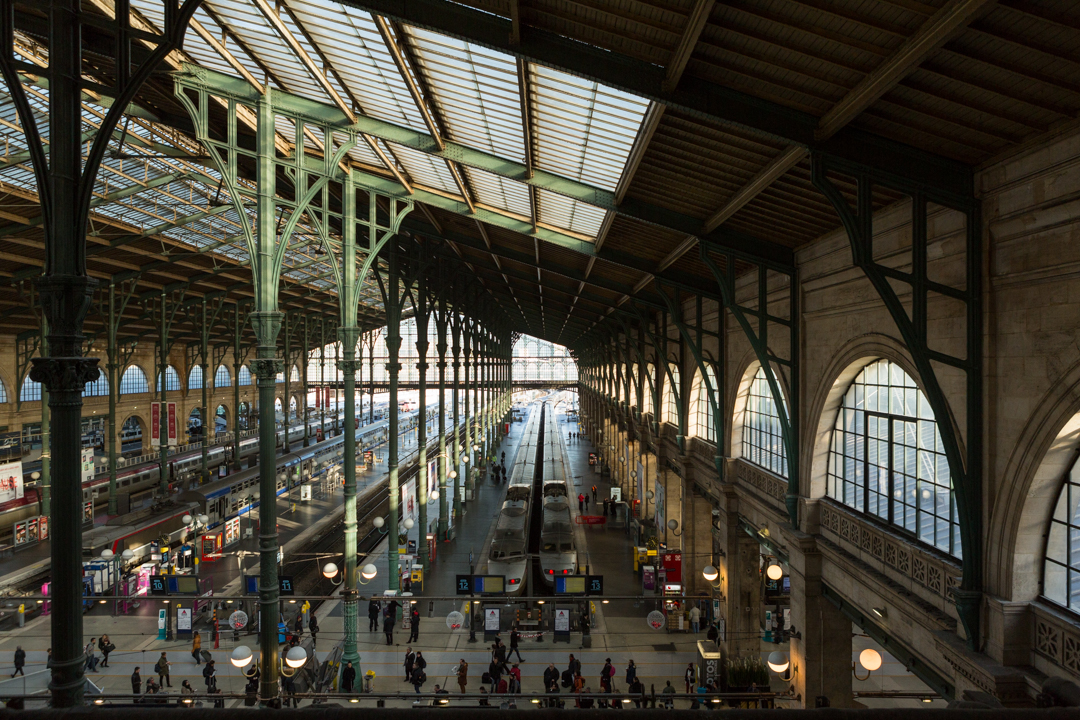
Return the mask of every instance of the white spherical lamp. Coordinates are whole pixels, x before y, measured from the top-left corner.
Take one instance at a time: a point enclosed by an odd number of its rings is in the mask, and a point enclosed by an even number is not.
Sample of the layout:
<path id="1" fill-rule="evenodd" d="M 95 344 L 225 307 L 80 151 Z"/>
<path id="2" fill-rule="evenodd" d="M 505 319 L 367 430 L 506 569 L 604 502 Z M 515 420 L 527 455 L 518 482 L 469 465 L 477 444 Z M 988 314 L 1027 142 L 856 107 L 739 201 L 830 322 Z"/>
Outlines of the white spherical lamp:
<path id="1" fill-rule="evenodd" d="M 186 514 L 182 516 L 182 523 L 185 525 L 189 525 L 193 522 L 193 518 L 190 514 Z"/>
<path id="2" fill-rule="evenodd" d="M 882 664 L 882 658 L 880 653 L 876 649 L 868 648 L 862 651 L 859 656 L 859 662 L 864 668 L 870 671 L 878 670 Z"/>
<path id="3" fill-rule="evenodd" d="M 456 479 L 458 476 L 457 472 L 452 470 L 448 473 L 448 477 L 451 479 Z"/>
<path id="4" fill-rule="evenodd" d="M 332 579 L 337 576 L 338 572 L 338 568 L 335 563 L 330 563 L 325 564 L 322 569 L 322 573 L 326 579 Z"/>
<path id="5" fill-rule="evenodd" d="M 295 669 L 302 667 L 306 663 L 308 658 L 306 650 L 299 646 L 294 646 L 285 653 L 285 661 L 288 666 Z"/>
<path id="6" fill-rule="evenodd" d="M 382 528 L 385 524 L 385 519 L 379 515 L 378 517 L 374 518 L 372 522 L 375 528 Z"/>
<path id="7" fill-rule="evenodd" d="M 406 518 L 403 523 L 403 527 L 407 530 L 411 530 L 415 525 L 414 521 L 410 518 Z"/>
<path id="8" fill-rule="evenodd" d="M 679 525 L 678 521 L 674 519 L 670 519 L 667 523 L 668 528 L 673 531 L 677 529 Z"/>
<path id="9" fill-rule="evenodd" d="M 130 549 L 126 549 L 121 552 L 121 557 L 125 562 L 129 561 L 133 559 L 134 555 L 133 551 Z"/>
<path id="10" fill-rule="evenodd" d="M 377 567 L 373 564 L 369 563 L 361 569 L 361 576 L 366 580 L 372 580 L 377 574 Z"/>
<path id="11" fill-rule="evenodd" d="M 774 651 L 768 656 L 767 663 L 770 669 L 778 674 L 784 673 L 789 668 L 789 659 L 787 653 L 779 651 Z"/>
<path id="12" fill-rule="evenodd" d="M 114 558 L 114 553 L 111 549 L 107 548 L 101 551 L 101 558 L 105 560 L 110 560 Z"/>
<path id="13" fill-rule="evenodd" d="M 239 646 L 234 649 L 230 655 L 230 661 L 233 666 L 239 668 L 247 667 L 252 661 L 252 652 L 247 646 Z"/>
<path id="14" fill-rule="evenodd" d="M 783 576 L 783 568 L 778 564 L 771 564 L 766 570 L 766 574 L 769 579 L 776 581 L 780 580 Z"/>
<path id="15" fill-rule="evenodd" d="M 702 574 L 705 580 L 712 582 L 716 580 L 719 575 L 718 571 L 714 565 L 708 565 L 703 569 Z"/>
<path id="16" fill-rule="evenodd" d="M 440 496 L 440 494 L 438 490 L 432 490 L 429 495 L 430 499 L 434 500 L 438 500 Z"/>

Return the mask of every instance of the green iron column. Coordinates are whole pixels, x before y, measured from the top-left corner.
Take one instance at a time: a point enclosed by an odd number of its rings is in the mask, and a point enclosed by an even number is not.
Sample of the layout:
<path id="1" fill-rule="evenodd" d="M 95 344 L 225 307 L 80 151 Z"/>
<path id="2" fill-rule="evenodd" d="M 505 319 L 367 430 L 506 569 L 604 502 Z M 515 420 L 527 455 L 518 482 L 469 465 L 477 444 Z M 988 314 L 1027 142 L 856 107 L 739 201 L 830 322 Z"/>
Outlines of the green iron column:
<path id="1" fill-rule="evenodd" d="M 240 417 L 239 408 L 240 402 L 239 373 L 242 366 L 241 343 L 241 332 L 244 325 L 242 307 L 238 302 L 235 307 L 233 343 L 233 382 L 232 386 L 234 402 L 232 465 L 234 472 L 242 469 L 240 453 Z M 206 432 L 216 431 L 216 411 L 211 415 L 207 406 L 207 417 L 204 422 L 208 424 Z M 261 429 L 262 408 L 260 406 L 259 411 L 260 425 L 259 429 L 261 438 L 262 427 Z M 204 375 L 204 386 L 209 379 Z M 248 410 L 249 418 L 252 414 L 250 406 Z M 261 393 L 257 393 L 261 404 Z"/>
<path id="2" fill-rule="evenodd" d="M 428 369 L 427 356 L 429 344 L 428 335 L 429 313 L 426 272 L 421 272 L 417 280 L 417 298 L 419 307 L 414 307 L 417 332 L 416 348 L 418 353 L 418 416 L 417 435 L 418 457 L 418 518 L 419 532 L 417 544 L 420 564 L 428 569 L 427 522 L 428 482 L 429 484 L 427 456 L 426 374 Z"/>
<path id="3" fill-rule="evenodd" d="M 310 358 L 309 354 L 310 352 L 308 322 L 308 317 L 305 313 L 304 318 L 304 328 L 303 333 L 301 378 L 302 388 L 303 406 L 300 410 L 301 419 L 303 424 L 303 447 L 307 448 L 310 444 L 310 438 L 307 408 L 309 390 L 308 385 L 308 365 Z"/>
<path id="4" fill-rule="evenodd" d="M 372 331 L 371 336 L 369 362 L 369 414 L 368 423 L 374 422 L 375 378 L 374 370 L 375 362 L 375 346 L 378 335 L 377 331 Z"/>
<path id="5" fill-rule="evenodd" d="M 462 319 L 459 311 L 455 308 L 450 318 L 450 322 L 452 337 L 452 355 L 453 379 L 452 400 L 454 412 L 453 445 L 451 454 L 452 462 L 452 470 L 449 476 L 453 483 L 454 496 L 453 503 L 453 527 L 458 528 L 461 518 L 462 507 L 461 502 L 461 491 L 458 474 L 461 470 L 460 461 L 461 439 L 461 404 L 459 368 L 460 369 L 459 357 L 461 350 L 460 344 Z"/>
<path id="6" fill-rule="evenodd" d="M 388 422 L 388 469 L 389 509 L 386 525 L 388 529 L 388 588 L 394 590 L 399 589 L 400 583 L 398 560 L 398 520 L 400 497 L 398 468 L 399 430 L 398 382 L 400 369 L 399 355 L 402 338 L 400 333 L 401 307 L 398 299 L 400 290 L 397 252 L 391 251 L 389 255 L 386 289 L 390 302 L 385 304 L 387 316 L 386 342 L 388 353 L 387 369 L 389 378 Z"/>
<path id="7" fill-rule="evenodd" d="M 289 325 L 289 314 L 285 313 L 283 324 L 284 338 L 284 356 L 285 360 L 284 379 L 284 389 L 283 412 L 284 422 L 283 453 L 287 454 L 291 452 L 290 448 L 289 437 L 290 421 L 289 412 L 291 405 L 290 380 L 291 380 L 291 362 L 292 358 Z M 288 483 L 292 484 L 291 477 Z"/>
<path id="8" fill-rule="evenodd" d="M 117 488 L 116 455 L 116 426 L 117 398 L 118 390 L 116 379 L 118 368 L 117 358 L 118 354 L 115 297 L 115 285 L 110 283 L 108 296 L 109 314 L 107 333 L 107 374 L 109 395 L 108 428 L 108 443 L 107 447 L 109 476 L 108 505 L 108 515 L 113 516 L 118 515 L 118 506 L 116 492 Z"/>
<path id="9" fill-rule="evenodd" d="M 167 390 L 168 349 L 169 345 L 166 303 L 166 295 L 163 291 L 160 297 L 160 323 L 159 328 L 160 336 L 158 344 L 159 354 L 159 367 L 160 389 L 159 395 L 160 411 L 158 427 L 159 439 L 159 489 L 163 497 L 168 497 L 169 491 L 168 455 Z M 151 411 L 151 422 L 153 416 Z"/>
<path id="10" fill-rule="evenodd" d="M 343 348 L 343 357 L 337 364 L 343 376 L 345 413 L 344 424 L 344 514 L 345 518 L 343 600 L 344 637 L 342 667 L 351 661 L 359 673 L 359 655 L 357 649 L 358 617 L 357 570 L 356 436 L 355 379 L 361 363 L 356 358 L 355 348 L 360 336 L 360 329 L 356 327 L 340 327 L 338 332 Z"/>
<path id="11" fill-rule="evenodd" d="M 436 327 L 438 338 L 436 345 L 438 356 L 439 396 L 439 437 L 438 478 L 440 495 L 439 500 L 439 518 L 436 537 L 446 540 L 448 531 L 448 501 L 446 485 L 447 477 L 446 414 L 446 353 L 447 349 L 446 336 L 446 306 L 444 294 L 441 294 L 439 300 L 439 311 L 436 317 Z"/>
<path id="12" fill-rule="evenodd" d="M 320 375 L 319 400 L 318 405 L 320 409 L 320 429 L 322 440 L 327 440 L 325 418 L 328 395 L 326 391 L 326 380 L 325 376 L 326 356 L 326 348 L 325 325 L 324 320 L 320 319 Z"/>
<path id="13" fill-rule="evenodd" d="M 473 429 L 471 421 L 472 409 L 473 388 L 470 382 L 471 332 L 471 320 L 467 316 L 463 319 L 462 338 L 462 358 L 464 390 L 464 445 L 462 461 L 465 465 L 465 502 L 474 488 L 473 476 L 475 466 L 472 462 Z"/>
<path id="14" fill-rule="evenodd" d="M 51 458 L 52 450 L 50 421 L 51 417 L 50 400 L 48 388 L 42 383 L 41 388 L 41 444 L 42 448 L 40 457 L 41 467 L 41 476 L 40 480 L 41 492 L 41 514 L 45 516 L 51 516 Z M 42 357 L 48 357 L 48 322 L 46 317 L 42 314 L 40 326 L 40 353 Z M 79 446 L 81 449 L 81 417 L 80 420 L 80 442 Z"/>

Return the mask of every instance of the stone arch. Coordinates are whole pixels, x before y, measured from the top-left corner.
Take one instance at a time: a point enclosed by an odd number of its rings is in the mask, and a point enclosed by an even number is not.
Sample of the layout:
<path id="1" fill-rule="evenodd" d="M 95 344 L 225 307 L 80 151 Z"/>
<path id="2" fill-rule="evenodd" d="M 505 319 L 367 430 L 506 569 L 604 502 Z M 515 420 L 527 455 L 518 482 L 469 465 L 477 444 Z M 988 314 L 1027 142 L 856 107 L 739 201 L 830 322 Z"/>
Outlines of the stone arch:
<path id="1" fill-rule="evenodd" d="M 219 402 L 214 406 L 214 433 L 229 432 L 230 411 L 227 403 L 223 402 Z M 219 420 L 224 417 L 224 424 Z"/>
<path id="2" fill-rule="evenodd" d="M 137 363 L 132 362 L 125 366 L 120 374 L 120 378 L 118 388 L 118 395 L 135 394 L 150 392 L 150 387 L 149 378 L 153 375 L 148 375 L 143 367 Z M 125 391 L 125 387 L 130 385 L 132 382 L 136 383 L 141 382 L 142 389 Z M 141 379 L 135 374 L 132 375 L 127 385 L 124 381 L 125 377 L 133 369 L 138 371 L 141 375 Z"/>
<path id="3" fill-rule="evenodd" d="M 741 357 L 739 366 L 743 368 L 742 373 L 737 375 L 733 385 L 729 387 L 730 407 L 724 419 L 730 429 L 728 436 L 729 446 L 728 450 L 730 458 L 742 457 L 743 420 L 751 386 L 761 364 L 752 348 Z M 774 367 L 776 378 L 786 406 L 790 414 L 790 390 L 785 374 Z"/>
<path id="4" fill-rule="evenodd" d="M 828 457 L 833 430 L 842 400 L 849 386 L 867 365 L 879 359 L 886 359 L 896 363 L 915 381 L 921 391 L 921 379 L 906 348 L 900 341 L 888 336 L 874 333 L 861 336 L 850 341 L 837 353 L 822 375 L 805 416 L 807 420 L 800 446 L 804 449 L 799 460 L 803 477 L 802 494 L 810 499 L 826 496 Z M 952 419 L 935 418 L 940 423 Z M 805 453 L 807 448 L 812 449 L 810 454 Z"/>
<path id="5" fill-rule="evenodd" d="M 1015 444 L 1001 475 L 1007 480 L 997 497 L 987 529 L 987 591 L 1011 601 L 1030 601 L 1040 594 L 1045 552 L 1045 532 L 1075 450 L 1080 446 L 1080 362 L 1063 373 L 1058 381 L 1044 394 L 1023 424 L 1023 431 Z"/>
<path id="6" fill-rule="evenodd" d="M 16 388 L 9 381 L 5 372 L 0 370 L 0 403 L 14 402 L 16 398 L 15 393 Z"/>
<path id="7" fill-rule="evenodd" d="M 141 415 L 135 412 L 132 412 L 127 414 L 117 426 L 120 437 L 118 441 L 118 448 L 122 453 L 124 442 L 123 443 L 124 429 L 130 421 L 134 421 L 139 427 L 141 434 L 141 453 L 146 451 L 149 446 L 150 442 L 149 422 Z"/>

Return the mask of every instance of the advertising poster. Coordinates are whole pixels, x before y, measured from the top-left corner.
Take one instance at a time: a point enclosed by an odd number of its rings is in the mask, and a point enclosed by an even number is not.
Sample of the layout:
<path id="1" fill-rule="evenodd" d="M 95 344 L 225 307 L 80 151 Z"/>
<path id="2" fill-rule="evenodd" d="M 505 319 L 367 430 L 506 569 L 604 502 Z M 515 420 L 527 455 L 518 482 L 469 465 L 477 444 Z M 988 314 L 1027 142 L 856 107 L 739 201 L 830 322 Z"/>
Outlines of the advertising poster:
<path id="1" fill-rule="evenodd" d="M 567 608 L 557 608 L 555 614 L 555 624 L 554 626 L 555 632 L 570 632 L 570 610 Z"/>
<path id="2" fill-rule="evenodd" d="M 239 540 L 240 534 L 240 517 L 236 517 L 228 520 L 225 527 L 225 545 L 230 545 Z"/>
<path id="3" fill-rule="evenodd" d="M 81 479 L 84 484 L 92 480 L 94 475 L 94 451 L 92 448 L 86 449 L 85 447 L 82 451 L 81 464 Z"/>
<path id="4" fill-rule="evenodd" d="M 13 462 L 0 465 L 0 503 L 23 498 L 24 494 L 23 483 L 22 465 L 21 462 Z"/>
<path id="5" fill-rule="evenodd" d="M 38 542 L 38 518 L 33 518 L 27 521 L 27 542 Z"/>
<path id="6" fill-rule="evenodd" d="M 151 445 L 154 446 L 160 445 L 161 411 L 161 404 L 153 401 L 150 406 L 151 414 L 150 422 L 151 438 Z"/>
<path id="7" fill-rule="evenodd" d="M 662 554 L 662 566 L 666 573 L 666 581 L 669 583 L 681 583 L 681 578 L 682 552 L 667 552 Z"/>
<path id="8" fill-rule="evenodd" d="M 167 402 L 167 420 L 168 446 L 178 446 L 178 435 L 176 409 L 176 402 Z"/>
<path id="9" fill-rule="evenodd" d="M 401 487 L 401 497 L 402 519 L 411 518 L 416 520 L 417 514 L 416 481 L 414 478 Z"/>
<path id="10" fill-rule="evenodd" d="M 311 484 L 304 484 L 300 486 L 300 497 L 301 501 L 309 501 L 312 499 L 311 488 Z"/>
<path id="11" fill-rule="evenodd" d="M 655 484 L 655 506 L 654 521 L 658 532 L 663 528 L 666 534 L 665 524 L 665 489 L 663 484 L 658 478 Z"/>
<path id="12" fill-rule="evenodd" d="M 644 501 L 644 470 L 642 462 L 638 462 L 636 469 L 636 485 L 635 498 L 639 501 Z"/>
<path id="13" fill-rule="evenodd" d="M 44 541 L 49 539 L 49 519 L 46 515 L 39 518 L 39 524 L 38 528 L 39 532 L 39 539 Z"/>
<path id="14" fill-rule="evenodd" d="M 15 545 L 22 545 L 26 543 L 27 539 L 26 535 L 27 531 L 27 523 L 25 522 L 15 523 L 14 530 L 14 539 Z"/>
<path id="15" fill-rule="evenodd" d="M 177 607 L 177 630 L 180 632 L 190 632 L 192 629 L 192 608 Z"/>
<path id="16" fill-rule="evenodd" d="M 94 519 L 93 512 L 93 501 L 88 501 L 84 503 L 84 512 L 83 519 L 84 523 L 88 524 L 92 524 Z"/>
<path id="17" fill-rule="evenodd" d="M 485 632 L 498 633 L 500 630 L 500 608 L 486 608 L 484 612 L 485 614 L 485 621 L 484 628 Z"/>

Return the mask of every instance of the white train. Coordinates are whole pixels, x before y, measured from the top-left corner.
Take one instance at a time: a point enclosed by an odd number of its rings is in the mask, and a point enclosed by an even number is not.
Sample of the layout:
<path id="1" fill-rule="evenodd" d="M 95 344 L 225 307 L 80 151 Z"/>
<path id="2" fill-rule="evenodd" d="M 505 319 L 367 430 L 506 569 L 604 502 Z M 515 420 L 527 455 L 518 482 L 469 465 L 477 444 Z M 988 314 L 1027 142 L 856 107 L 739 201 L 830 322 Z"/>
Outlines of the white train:
<path id="1" fill-rule="evenodd" d="M 506 496 L 499 515 L 488 555 L 488 574 L 505 576 L 508 595 L 518 595 L 522 593 L 526 584 L 525 577 L 529 569 L 529 530 L 531 521 L 538 434 L 540 427 L 540 411 L 535 409 L 531 414 L 525 428 L 514 459 Z"/>
<path id="2" fill-rule="evenodd" d="M 543 524 L 541 529 L 539 557 L 542 577 L 546 584 L 553 585 L 555 576 L 575 574 L 578 566 L 572 519 L 569 501 L 569 488 L 568 481 L 571 476 L 562 437 L 558 430 L 553 408 L 545 403 L 544 422 L 544 446 L 542 476 L 543 498 Z"/>

